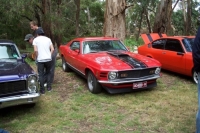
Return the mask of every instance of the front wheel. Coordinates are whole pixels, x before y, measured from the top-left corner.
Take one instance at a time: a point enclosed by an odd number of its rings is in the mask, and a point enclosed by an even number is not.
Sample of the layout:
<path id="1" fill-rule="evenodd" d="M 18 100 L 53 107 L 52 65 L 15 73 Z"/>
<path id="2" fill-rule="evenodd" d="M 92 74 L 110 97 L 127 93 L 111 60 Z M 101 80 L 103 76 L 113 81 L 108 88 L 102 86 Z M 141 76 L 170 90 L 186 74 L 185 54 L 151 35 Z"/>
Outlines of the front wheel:
<path id="1" fill-rule="evenodd" d="M 198 81 L 198 76 L 197 72 L 193 71 L 193 80 L 197 85 Z"/>
<path id="2" fill-rule="evenodd" d="M 70 70 L 70 69 L 65 60 L 63 56 L 62 58 L 62 68 L 64 72 L 69 72 Z"/>
<path id="3" fill-rule="evenodd" d="M 102 89 L 100 84 L 98 82 L 96 78 L 92 72 L 90 70 L 87 74 L 87 80 L 88 88 L 91 93 L 96 94 L 100 93 Z"/>

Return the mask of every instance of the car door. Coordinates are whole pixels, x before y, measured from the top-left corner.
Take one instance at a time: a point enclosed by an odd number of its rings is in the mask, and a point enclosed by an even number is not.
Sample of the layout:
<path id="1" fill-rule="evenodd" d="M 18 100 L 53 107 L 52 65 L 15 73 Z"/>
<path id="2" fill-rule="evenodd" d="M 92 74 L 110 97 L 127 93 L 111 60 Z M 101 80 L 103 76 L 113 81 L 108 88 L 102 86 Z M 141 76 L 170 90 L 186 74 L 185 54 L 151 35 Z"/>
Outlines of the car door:
<path id="1" fill-rule="evenodd" d="M 167 39 L 166 43 L 165 44 L 165 50 L 163 52 L 163 56 L 162 56 L 163 58 L 162 67 L 165 69 L 176 72 L 180 73 L 184 73 L 185 69 L 185 51 L 184 51 L 182 46 L 179 40 L 177 39 Z"/>
<path id="2" fill-rule="evenodd" d="M 78 63 L 77 62 L 78 55 L 80 54 L 80 42 L 78 41 L 73 41 L 70 46 L 69 49 L 70 47 L 70 49 L 68 53 L 68 59 L 67 60 L 69 64 L 73 67 L 77 69 L 78 65 L 77 67 Z"/>
<path id="3" fill-rule="evenodd" d="M 164 62 L 162 55 L 163 57 L 164 46 L 166 42 L 166 39 L 159 39 L 155 41 L 150 44 L 149 43 L 149 48 L 151 44 L 152 49 L 151 47 L 151 54 L 152 58 L 156 59 L 157 60 L 162 64 L 163 64 L 163 60 Z"/>

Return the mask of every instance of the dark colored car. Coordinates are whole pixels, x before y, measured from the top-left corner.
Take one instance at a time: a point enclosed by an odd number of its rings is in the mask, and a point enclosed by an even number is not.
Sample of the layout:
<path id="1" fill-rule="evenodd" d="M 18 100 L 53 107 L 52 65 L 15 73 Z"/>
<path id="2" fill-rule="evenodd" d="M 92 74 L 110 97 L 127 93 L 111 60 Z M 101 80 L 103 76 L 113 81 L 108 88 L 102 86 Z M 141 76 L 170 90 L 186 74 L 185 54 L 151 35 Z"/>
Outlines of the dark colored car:
<path id="1" fill-rule="evenodd" d="M 28 104 L 35 105 L 40 95 L 38 91 L 38 77 L 37 75 L 30 66 L 26 63 L 25 59 L 27 54 L 21 55 L 16 45 L 13 41 L 7 40 L 0 40 L 0 108 L 23 104 Z"/>
<path id="2" fill-rule="evenodd" d="M 77 38 L 71 41 L 65 45 L 61 45 L 59 49 L 60 50 L 60 54 L 62 58 L 62 65 L 64 71 L 69 71 L 71 69 L 78 73 L 87 79 L 88 88 L 91 93 L 100 93 L 103 87 L 105 89 L 110 93 L 117 93 L 130 92 L 136 90 L 140 90 L 154 87 L 158 84 L 156 80 L 160 77 L 160 70 L 161 64 L 157 60 L 153 59 L 137 54 L 130 52 L 126 47 L 120 40 L 116 38 L 106 37 L 86 37 L 84 38 Z"/>

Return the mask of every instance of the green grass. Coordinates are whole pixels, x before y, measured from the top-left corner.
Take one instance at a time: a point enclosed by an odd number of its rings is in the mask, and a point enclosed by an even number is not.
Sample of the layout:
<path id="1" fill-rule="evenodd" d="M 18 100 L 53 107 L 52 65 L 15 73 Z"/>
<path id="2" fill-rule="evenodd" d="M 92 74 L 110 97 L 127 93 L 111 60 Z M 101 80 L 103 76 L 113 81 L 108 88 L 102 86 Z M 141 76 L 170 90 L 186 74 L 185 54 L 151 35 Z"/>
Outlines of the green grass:
<path id="1" fill-rule="evenodd" d="M 18 106 L 14 108 L 9 108 L 0 110 L 0 128 L 8 131 L 11 133 L 33 133 L 37 132 L 42 133 L 126 133 L 191 133 L 195 131 L 195 119 L 197 107 L 197 92 L 196 85 L 192 82 L 191 78 L 164 71 L 162 77 L 158 79 L 158 86 L 152 89 L 130 93 L 111 95 L 104 91 L 101 93 L 96 95 L 90 93 L 87 89 L 87 84 L 85 80 L 73 72 L 67 73 L 63 72 L 61 66 L 61 60 L 57 60 L 55 81 L 53 85 L 53 91 L 42 96 L 36 106 L 32 108 L 25 106 Z M 33 61 L 32 66 L 35 65 Z"/>
<path id="2" fill-rule="evenodd" d="M 145 43 L 143 42 L 142 38 L 140 38 L 137 40 L 133 38 L 126 38 L 124 42 L 124 44 L 128 47 L 130 51 L 134 51 L 134 47 L 136 46 L 137 47 Z"/>

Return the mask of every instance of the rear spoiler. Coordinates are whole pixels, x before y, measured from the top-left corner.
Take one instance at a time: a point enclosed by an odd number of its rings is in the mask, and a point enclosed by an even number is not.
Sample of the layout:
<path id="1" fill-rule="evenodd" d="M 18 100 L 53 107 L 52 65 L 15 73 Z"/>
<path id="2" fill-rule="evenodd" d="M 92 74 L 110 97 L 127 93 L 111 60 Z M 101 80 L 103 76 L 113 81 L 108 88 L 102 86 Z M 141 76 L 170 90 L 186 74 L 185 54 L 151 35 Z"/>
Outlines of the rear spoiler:
<path id="1" fill-rule="evenodd" d="M 155 40 L 163 37 L 167 37 L 167 35 L 166 34 L 156 33 L 151 33 L 149 34 L 141 34 L 141 36 L 143 40 L 145 43 L 146 44 L 150 43 Z"/>

